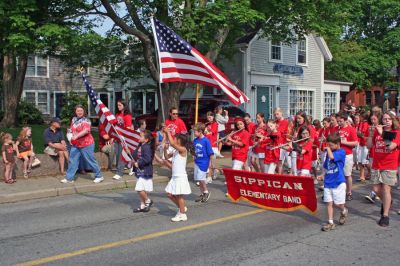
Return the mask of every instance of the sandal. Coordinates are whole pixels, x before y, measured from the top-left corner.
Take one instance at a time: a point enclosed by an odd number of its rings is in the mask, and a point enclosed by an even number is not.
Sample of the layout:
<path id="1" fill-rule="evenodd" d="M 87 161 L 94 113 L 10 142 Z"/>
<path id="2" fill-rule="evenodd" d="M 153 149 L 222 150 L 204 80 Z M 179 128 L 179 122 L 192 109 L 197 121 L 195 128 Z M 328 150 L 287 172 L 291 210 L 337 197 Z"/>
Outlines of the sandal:
<path id="1" fill-rule="evenodd" d="M 346 196 L 346 201 L 351 201 L 353 198 L 351 193 L 348 193 Z"/>
<path id="2" fill-rule="evenodd" d="M 28 174 L 29 173 L 25 172 L 24 171 L 23 176 L 26 180 L 27 179 L 29 178 Z"/>
<path id="3" fill-rule="evenodd" d="M 143 209 L 139 207 L 133 210 L 134 213 L 145 212 L 145 208 L 143 208 Z"/>
<path id="4" fill-rule="evenodd" d="M 32 169 L 30 168 L 28 168 L 27 172 L 28 174 L 31 173 Z"/>

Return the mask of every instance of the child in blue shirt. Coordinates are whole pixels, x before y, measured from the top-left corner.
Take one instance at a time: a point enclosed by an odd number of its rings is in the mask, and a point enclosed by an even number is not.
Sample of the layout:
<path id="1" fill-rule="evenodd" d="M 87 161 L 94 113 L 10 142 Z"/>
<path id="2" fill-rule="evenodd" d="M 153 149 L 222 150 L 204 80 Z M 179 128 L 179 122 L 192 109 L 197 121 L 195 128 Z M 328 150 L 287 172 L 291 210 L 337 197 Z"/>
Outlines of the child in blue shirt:
<path id="1" fill-rule="evenodd" d="M 341 210 L 339 221 L 340 226 L 344 224 L 348 215 L 348 210 L 345 206 L 346 194 L 346 182 L 344 172 L 344 167 L 346 155 L 345 151 L 340 146 L 341 139 L 339 134 L 335 133 L 327 136 L 327 145 L 325 149 L 326 153 L 326 159 L 324 163 L 325 174 L 324 177 L 324 200 L 327 204 L 328 223 L 323 226 L 321 230 L 324 231 L 329 231 L 335 229 L 336 226 L 333 221 L 333 204 Z M 322 180 L 321 176 L 319 179 Z"/>
<path id="2" fill-rule="evenodd" d="M 204 123 L 197 123 L 194 127 L 194 134 L 195 138 L 193 143 L 195 152 L 194 179 L 200 183 L 200 188 L 201 194 L 195 201 L 204 203 L 208 201 L 210 194 L 207 187 L 207 171 L 209 167 L 211 156 L 215 155 L 214 154 L 211 144 L 208 138 L 205 137 L 204 132 L 206 127 Z"/>

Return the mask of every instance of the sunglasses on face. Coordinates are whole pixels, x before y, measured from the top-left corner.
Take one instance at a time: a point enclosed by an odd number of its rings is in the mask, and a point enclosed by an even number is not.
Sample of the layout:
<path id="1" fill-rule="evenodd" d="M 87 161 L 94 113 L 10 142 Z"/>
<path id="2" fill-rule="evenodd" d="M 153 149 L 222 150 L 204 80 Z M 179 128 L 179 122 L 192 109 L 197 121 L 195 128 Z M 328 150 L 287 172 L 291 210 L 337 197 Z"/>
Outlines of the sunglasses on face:
<path id="1" fill-rule="evenodd" d="M 172 113 L 172 115 L 178 115 L 178 113 Z"/>

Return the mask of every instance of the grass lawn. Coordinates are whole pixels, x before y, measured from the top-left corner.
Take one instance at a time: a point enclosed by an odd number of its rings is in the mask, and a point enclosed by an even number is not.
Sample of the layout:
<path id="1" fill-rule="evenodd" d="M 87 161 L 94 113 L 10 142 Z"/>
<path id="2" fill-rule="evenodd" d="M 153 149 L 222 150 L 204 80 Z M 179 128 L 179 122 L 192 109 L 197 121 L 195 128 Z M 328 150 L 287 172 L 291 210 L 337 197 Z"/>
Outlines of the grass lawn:
<path id="1" fill-rule="evenodd" d="M 32 140 L 34 148 L 34 152 L 38 154 L 43 154 L 44 146 L 43 134 L 44 130 L 49 126 L 46 125 L 33 125 L 31 126 L 32 130 Z M 17 128 L 0 128 L 0 132 L 6 132 L 12 134 L 14 142 L 16 140 L 22 128 L 23 127 L 19 127 Z M 95 151 L 98 151 L 98 133 L 97 128 L 93 128 L 92 134 L 95 140 Z M 64 136 L 66 136 L 66 128 L 62 128 L 64 133 Z"/>

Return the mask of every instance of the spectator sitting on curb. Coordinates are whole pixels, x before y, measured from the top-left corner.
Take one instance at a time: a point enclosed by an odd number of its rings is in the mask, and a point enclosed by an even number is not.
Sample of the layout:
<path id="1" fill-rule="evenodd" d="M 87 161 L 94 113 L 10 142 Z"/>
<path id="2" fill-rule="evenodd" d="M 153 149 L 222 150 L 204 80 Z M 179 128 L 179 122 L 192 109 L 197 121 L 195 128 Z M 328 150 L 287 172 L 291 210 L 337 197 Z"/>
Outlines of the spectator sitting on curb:
<path id="1" fill-rule="evenodd" d="M 44 152 L 51 156 L 58 156 L 60 166 L 60 170 L 61 174 L 65 174 L 65 168 L 64 170 L 65 161 L 69 159 L 66 142 L 65 143 L 64 135 L 61 129 L 61 122 L 59 118 L 53 118 L 51 121 L 50 126 L 45 130 L 43 135 L 45 148 Z"/>

